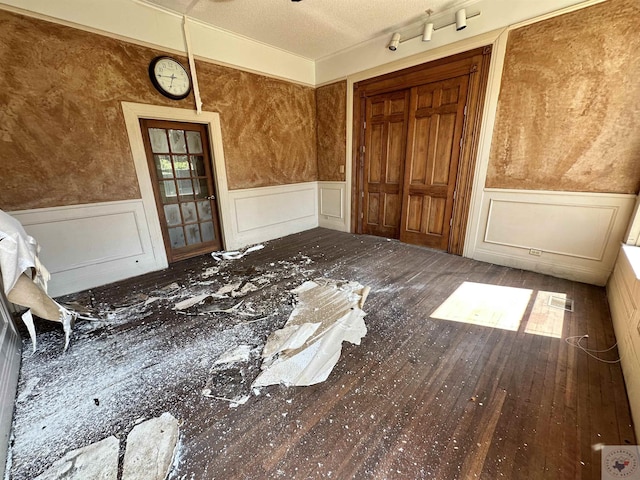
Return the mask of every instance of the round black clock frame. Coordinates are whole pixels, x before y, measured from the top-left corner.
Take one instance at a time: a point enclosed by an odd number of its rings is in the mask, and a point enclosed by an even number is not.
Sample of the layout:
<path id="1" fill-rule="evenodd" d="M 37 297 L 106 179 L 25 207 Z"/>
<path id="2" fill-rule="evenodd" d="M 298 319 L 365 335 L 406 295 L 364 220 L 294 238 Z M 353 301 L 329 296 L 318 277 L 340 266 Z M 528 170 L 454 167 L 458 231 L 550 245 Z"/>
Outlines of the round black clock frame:
<path id="1" fill-rule="evenodd" d="M 180 100 L 185 98 L 190 94 L 192 87 L 190 75 L 185 67 L 178 61 L 175 58 L 167 56 L 157 56 L 150 62 L 148 70 L 149 76 L 151 81 L 154 86 L 160 93 L 168 98 L 175 100 Z M 188 83 L 188 87 L 186 91 L 178 95 L 172 93 L 166 90 L 160 83 L 156 75 L 155 68 L 156 64 L 163 60 L 168 60 L 179 66 L 186 76 Z"/>

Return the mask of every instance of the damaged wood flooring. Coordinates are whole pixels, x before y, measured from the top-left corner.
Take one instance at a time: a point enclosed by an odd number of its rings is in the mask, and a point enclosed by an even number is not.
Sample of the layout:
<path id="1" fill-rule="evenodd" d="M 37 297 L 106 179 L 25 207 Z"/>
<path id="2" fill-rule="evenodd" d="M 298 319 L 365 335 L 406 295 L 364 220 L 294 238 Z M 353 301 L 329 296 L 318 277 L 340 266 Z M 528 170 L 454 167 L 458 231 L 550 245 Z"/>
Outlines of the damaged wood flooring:
<path id="1" fill-rule="evenodd" d="M 12 480 L 33 479 L 67 451 L 113 435 L 123 439 L 139 420 L 170 412 L 180 423 L 179 449 L 169 478 L 178 479 L 473 479 L 600 479 L 600 453 L 592 445 L 636 444 L 619 363 L 603 363 L 564 341 L 564 337 L 590 335 L 581 345 L 601 351 L 615 344 L 605 292 L 602 288 L 480 262 L 379 238 L 316 229 L 267 243 L 264 248 L 238 260 L 219 262 L 207 256 L 176 263 L 167 269 L 65 299 L 88 305 L 108 320 L 103 323 L 79 322 L 68 352 L 62 353 L 62 333 L 53 325 L 39 324 L 39 350 L 32 356 L 26 339 L 14 428 Z M 316 277 L 358 281 L 372 290 L 363 308 L 368 331 L 360 346 L 344 343 L 340 360 L 326 381 L 309 387 L 266 386 L 237 408 L 202 395 L 202 389 L 218 382 L 232 394 L 251 393 L 248 386 L 259 371 L 259 353 L 270 332 L 284 325 L 292 308 L 290 289 Z M 531 300 L 516 331 L 429 317 L 464 281 L 531 290 Z M 561 338 L 526 332 L 538 292 L 553 292 L 574 300 L 574 312 L 564 312 Z M 218 290 L 233 281 L 238 296 L 221 305 L 202 304 L 192 313 L 173 310 L 176 292 L 186 289 L 195 295 Z M 212 368 L 222 352 L 242 344 L 250 345 L 254 353 L 248 365 L 229 371 Z M 611 361 L 619 358 L 616 348 L 597 355 Z"/>

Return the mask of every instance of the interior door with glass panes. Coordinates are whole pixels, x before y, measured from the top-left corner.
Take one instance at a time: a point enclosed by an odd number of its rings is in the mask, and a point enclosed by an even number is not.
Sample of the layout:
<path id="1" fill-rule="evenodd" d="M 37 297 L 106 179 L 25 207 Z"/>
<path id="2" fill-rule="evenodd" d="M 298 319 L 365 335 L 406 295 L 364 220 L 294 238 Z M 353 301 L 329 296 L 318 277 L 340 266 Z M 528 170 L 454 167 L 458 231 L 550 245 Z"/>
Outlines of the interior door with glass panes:
<path id="1" fill-rule="evenodd" d="M 170 262 L 218 250 L 222 248 L 218 213 L 207 130 L 204 125 L 187 123 L 141 119 L 140 122 L 167 255 Z"/>

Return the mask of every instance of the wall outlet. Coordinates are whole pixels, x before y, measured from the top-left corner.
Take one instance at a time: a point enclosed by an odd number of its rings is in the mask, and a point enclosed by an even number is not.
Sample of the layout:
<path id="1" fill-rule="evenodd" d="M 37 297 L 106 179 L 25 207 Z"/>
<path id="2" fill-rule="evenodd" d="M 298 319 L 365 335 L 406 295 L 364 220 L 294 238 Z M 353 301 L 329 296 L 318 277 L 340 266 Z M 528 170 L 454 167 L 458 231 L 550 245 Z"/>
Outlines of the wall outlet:
<path id="1" fill-rule="evenodd" d="M 542 255 L 542 251 L 537 249 L 530 249 L 529 254 L 535 256 L 540 256 Z"/>
<path id="2" fill-rule="evenodd" d="M 339 173 L 345 173 L 345 167 L 344 165 L 340 165 L 339 168 Z"/>

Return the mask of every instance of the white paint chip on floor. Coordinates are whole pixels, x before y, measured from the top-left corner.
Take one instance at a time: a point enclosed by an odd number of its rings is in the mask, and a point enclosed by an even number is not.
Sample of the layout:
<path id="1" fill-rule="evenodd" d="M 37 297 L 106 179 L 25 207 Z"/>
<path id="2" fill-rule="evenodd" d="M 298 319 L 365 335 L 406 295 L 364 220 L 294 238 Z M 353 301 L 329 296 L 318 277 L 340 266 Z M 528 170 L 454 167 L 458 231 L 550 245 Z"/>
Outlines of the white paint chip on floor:
<path id="1" fill-rule="evenodd" d="M 342 344 L 345 340 L 358 345 L 367 331 L 364 320 L 365 312 L 360 309 L 369 289 L 356 282 L 342 282 L 326 279 L 318 279 L 314 281 L 308 281 L 292 291 L 298 298 L 298 302 L 284 327 L 270 335 L 263 350 L 263 359 L 262 372 L 253 383 L 253 387 L 281 384 L 296 386 L 306 386 L 315 384 L 326 380 L 340 357 Z"/>
<path id="2" fill-rule="evenodd" d="M 179 432 L 178 421 L 169 413 L 165 412 L 160 417 L 154 418 L 134 427 L 127 437 L 127 442 L 123 469 L 122 480 L 164 480 L 169 473 L 175 453 Z"/>
<path id="3" fill-rule="evenodd" d="M 264 248 L 264 245 L 260 244 L 254 246 L 247 249 L 243 252 L 238 251 L 218 252 L 213 252 L 212 255 L 213 258 L 218 261 L 225 260 L 236 260 L 241 258 L 250 253 Z"/>
<path id="4" fill-rule="evenodd" d="M 218 365 L 239 362 L 245 362 L 249 360 L 251 355 L 252 347 L 249 345 L 241 345 L 229 350 L 222 354 L 214 363 L 214 365 Z"/>
<path id="5" fill-rule="evenodd" d="M 179 302 L 175 304 L 174 309 L 177 310 L 184 310 L 202 302 L 206 299 L 212 295 L 208 293 L 205 293 L 188 298 Z"/>
<path id="6" fill-rule="evenodd" d="M 103 440 L 75 450 L 68 452 L 35 480 L 58 480 L 63 478 L 67 480 L 117 480 L 118 469 L 119 441 L 114 435 Z M 139 478 L 151 478 L 149 477 L 136 477 Z"/>

